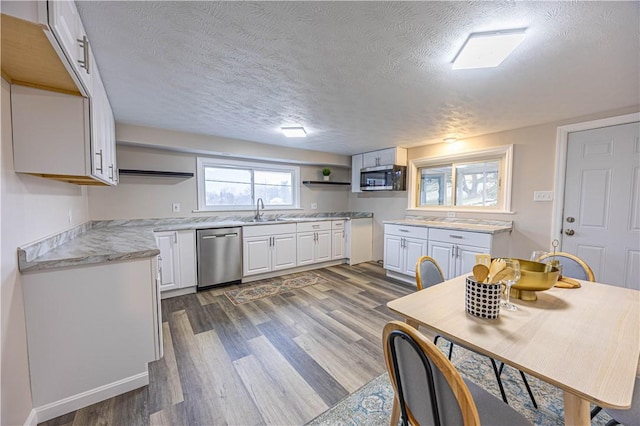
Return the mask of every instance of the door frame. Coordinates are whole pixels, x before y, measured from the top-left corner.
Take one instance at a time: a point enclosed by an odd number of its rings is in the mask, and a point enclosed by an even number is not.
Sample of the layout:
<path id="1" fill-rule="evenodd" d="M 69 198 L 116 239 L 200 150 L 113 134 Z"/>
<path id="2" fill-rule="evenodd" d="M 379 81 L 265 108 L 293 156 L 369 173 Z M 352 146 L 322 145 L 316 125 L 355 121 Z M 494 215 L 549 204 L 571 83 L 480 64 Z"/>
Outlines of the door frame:
<path id="1" fill-rule="evenodd" d="M 554 196 L 552 210 L 551 241 L 557 238 L 560 242 L 559 250 L 562 250 L 562 236 L 561 232 L 563 221 L 564 194 L 566 175 L 566 165 L 569 133 L 581 131 L 632 123 L 640 120 L 640 112 L 584 122 L 560 126 L 557 128 L 554 182 Z"/>

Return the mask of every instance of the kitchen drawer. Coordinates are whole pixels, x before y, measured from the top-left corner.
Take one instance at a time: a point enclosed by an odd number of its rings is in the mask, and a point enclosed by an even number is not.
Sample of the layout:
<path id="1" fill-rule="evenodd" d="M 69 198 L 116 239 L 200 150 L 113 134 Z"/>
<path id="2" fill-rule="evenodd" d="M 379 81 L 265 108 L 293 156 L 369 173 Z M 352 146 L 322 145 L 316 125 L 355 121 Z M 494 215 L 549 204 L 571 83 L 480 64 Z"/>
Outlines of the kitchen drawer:
<path id="1" fill-rule="evenodd" d="M 384 233 L 390 235 L 396 235 L 406 237 L 418 238 L 427 240 L 429 236 L 429 228 L 424 227 L 403 225 L 389 224 L 384 224 Z"/>
<path id="2" fill-rule="evenodd" d="M 429 232 L 429 240 L 448 243 L 467 245 L 490 248 L 492 238 L 491 234 L 473 232 L 431 228 Z"/>
<path id="3" fill-rule="evenodd" d="M 243 238 L 249 237 L 271 235 L 275 235 L 292 233 L 296 232 L 296 223 L 285 223 L 283 224 L 261 225 L 257 225 L 243 226 Z"/>
<path id="4" fill-rule="evenodd" d="M 345 220 L 336 220 L 331 222 L 331 229 L 335 230 L 344 229 L 345 227 Z"/>
<path id="5" fill-rule="evenodd" d="M 297 223 L 297 233 L 304 232 L 310 232 L 326 230 L 331 230 L 331 221 L 313 221 L 309 222 L 303 222 Z"/>

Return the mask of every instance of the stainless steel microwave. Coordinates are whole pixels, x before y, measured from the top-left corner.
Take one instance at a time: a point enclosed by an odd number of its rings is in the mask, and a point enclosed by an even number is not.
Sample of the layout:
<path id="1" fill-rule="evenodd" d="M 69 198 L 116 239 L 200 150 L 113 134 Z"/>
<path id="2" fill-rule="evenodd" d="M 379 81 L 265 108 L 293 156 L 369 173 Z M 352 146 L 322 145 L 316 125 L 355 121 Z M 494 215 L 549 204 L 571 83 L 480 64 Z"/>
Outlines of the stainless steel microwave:
<path id="1" fill-rule="evenodd" d="M 366 168 L 362 168 L 360 174 L 360 187 L 362 191 L 406 191 L 406 166 L 389 165 L 387 166 L 379 166 Z"/>

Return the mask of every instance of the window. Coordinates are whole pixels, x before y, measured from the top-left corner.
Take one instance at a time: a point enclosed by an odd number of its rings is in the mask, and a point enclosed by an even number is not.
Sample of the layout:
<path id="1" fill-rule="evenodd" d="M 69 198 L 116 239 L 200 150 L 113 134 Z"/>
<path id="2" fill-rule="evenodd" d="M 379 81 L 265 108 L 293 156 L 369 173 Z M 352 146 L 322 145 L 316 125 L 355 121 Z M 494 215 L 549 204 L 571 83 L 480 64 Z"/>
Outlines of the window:
<path id="1" fill-rule="evenodd" d="M 229 211 L 254 209 L 258 198 L 262 199 L 266 209 L 290 209 L 299 207 L 299 167 L 283 165 L 267 164 L 200 157 L 197 159 L 198 185 L 198 209 L 210 211 L 223 210 Z"/>
<path id="2" fill-rule="evenodd" d="M 484 211 L 510 211 L 510 201 L 512 146 L 493 149 L 444 157 L 414 160 L 411 165 L 414 187 L 411 191 L 414 196 L 410 203 L 409 208 L 429 210 L 443 209 L 447 210 Z"/>

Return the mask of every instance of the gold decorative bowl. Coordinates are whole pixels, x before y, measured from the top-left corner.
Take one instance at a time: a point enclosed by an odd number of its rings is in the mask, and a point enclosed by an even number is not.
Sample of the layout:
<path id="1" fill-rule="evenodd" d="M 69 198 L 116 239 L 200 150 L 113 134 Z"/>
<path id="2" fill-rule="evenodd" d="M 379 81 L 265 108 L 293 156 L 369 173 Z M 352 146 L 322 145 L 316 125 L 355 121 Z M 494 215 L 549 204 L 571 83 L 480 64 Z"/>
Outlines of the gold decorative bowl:
<path id="1" fill-rule="evenodd" d="M 547 264 L 522 259 L 518 259 L 521 270 L 521 277 L 519 281 L 512 286 L 511 296 L 523 300 L 537 300 L 536 292 L 547 290 L 555 285 L 559 277 L 559 270 L 553 266 L 548 270 Z"/>

